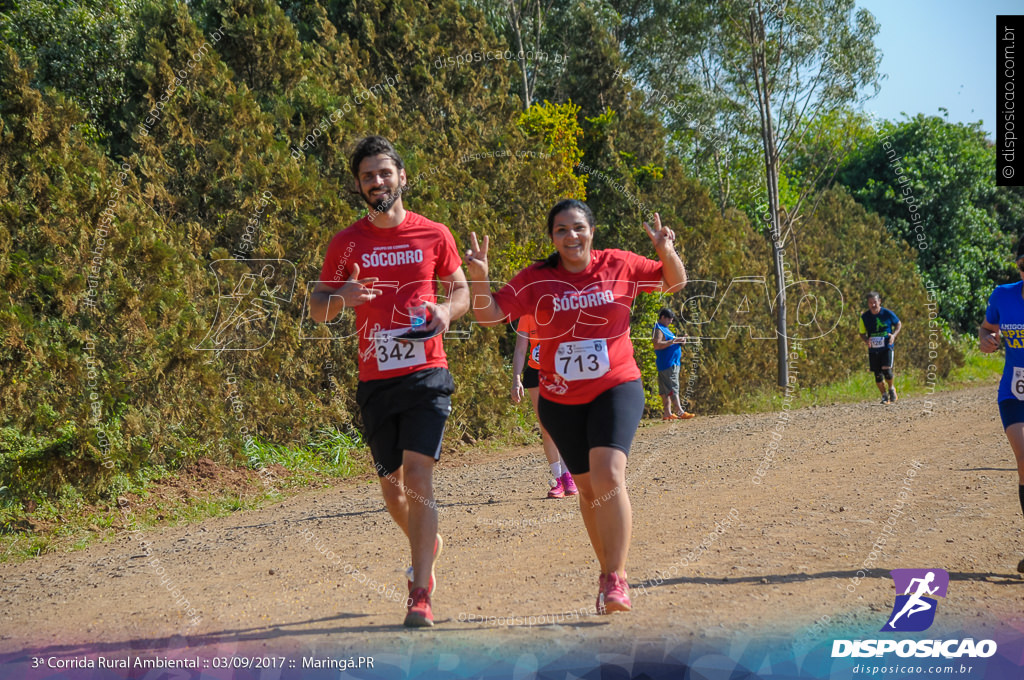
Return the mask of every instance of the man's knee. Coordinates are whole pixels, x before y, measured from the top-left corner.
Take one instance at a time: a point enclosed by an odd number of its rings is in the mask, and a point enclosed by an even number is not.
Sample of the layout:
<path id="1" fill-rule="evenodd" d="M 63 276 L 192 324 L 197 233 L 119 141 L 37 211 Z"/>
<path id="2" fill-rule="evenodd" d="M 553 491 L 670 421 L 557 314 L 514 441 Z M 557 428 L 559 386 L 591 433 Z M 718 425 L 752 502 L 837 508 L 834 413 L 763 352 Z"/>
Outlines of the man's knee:
<path id="1" fill-rule="evenodd" d="M 421 491 L 430 488 L 432 484 L 432 475 L 435 462 L 433 458 L 413 451 L 404 451 L 403 461 L 404 479 L 406 487 Z"/>
<path id="2" fill-rule="evenodd" d="M 401 481 L 393 474 L 380 477 L 381 489 L 383 495 L 387 501 L 400 501 L 404 498 L 405 492 Z"/>
<path id="3" fill-rule="evenodd" d="M 892 369 L 887 367 L 888 368 L 883 368 L 881 372 L 885 379 L 889 381 L 893 379 L 894 375 Z"/>
<path id="4" fill-rule="evenodd" d="M 882 383 L 884 380 L 884 371 L 875 371 L 874 374 L 876 383 Z"/>

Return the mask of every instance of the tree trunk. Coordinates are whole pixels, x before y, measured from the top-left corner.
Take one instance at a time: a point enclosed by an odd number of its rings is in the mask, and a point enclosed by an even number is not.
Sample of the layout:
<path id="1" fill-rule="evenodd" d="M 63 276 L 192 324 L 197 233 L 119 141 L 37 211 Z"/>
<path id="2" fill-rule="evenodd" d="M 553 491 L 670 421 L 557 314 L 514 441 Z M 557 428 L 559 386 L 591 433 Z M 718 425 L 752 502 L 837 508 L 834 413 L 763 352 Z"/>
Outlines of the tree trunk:
<path id="1" fill-rule="evenodd" d="M 517 58 L 522 78 L 524 111 L 529 109 L 532 102 L 532 93 L 530 90 L 527 65 L 523 47 L 522 34 L 522 7 L 516 6 L 515 0 L 510 0 L 509 11 L 509 22 L 516 42 Z"/>
<path id="2" fill-rule="evenodd" d="M 778 161 L 776 156 L 773 164 L 769 164 L 766 170 L 771 218 L 771 243 L 776 284 L 776 317 L 778 376 L 778 385 L 785 388 L 788 384 L 788 348 L 787 317 L 787 301 L 781 238 L 778 184 Z M 771 144 L 774 148 L 774 138 Z"/>
<path id="3" fill-rule="evenodd" d="M 758 4 L 757 11 L 751 10 L 750 25 L 751 62 L 761 123 L 761 133 L 764 151 L 766 181 L 771 222 L 770 237 L 776 284 L 775 312 L 777 340 L 778 385 L 785 388 L 788 384 L 788 342 L 784 264 L 781 245 L 779 183 L 779 159 L 771 108 L 771 91 L 764 49 L 765 34 L 762 8 Z"/>

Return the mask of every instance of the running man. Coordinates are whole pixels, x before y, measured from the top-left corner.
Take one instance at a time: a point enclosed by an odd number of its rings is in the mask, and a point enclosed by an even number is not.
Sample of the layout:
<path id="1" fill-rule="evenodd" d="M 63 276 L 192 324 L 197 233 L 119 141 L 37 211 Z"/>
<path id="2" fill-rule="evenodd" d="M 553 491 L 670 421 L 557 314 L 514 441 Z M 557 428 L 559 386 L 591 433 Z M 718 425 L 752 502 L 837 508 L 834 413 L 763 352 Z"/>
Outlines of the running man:
<path id="1" fill-rule="evenodd" d="M 1009 284 L 997 286 L 989 298 L 985 319 L 979 330 L 979 350 L 985 353 L 992 353 L 999 349 L 1001 339 L 1006 337 L 1004 370 L 998 391 L 998 403 L 1003 429 L 1016 459 L 1018 476 L 1018 492 L 1021 509 L 1024 513 L 1024 239 L 1020 240 L 1016 253 L 1016 264 L 1022 280 Z M 1017 564 L 1017 571 L 1024 574 L 1024 558 Z"/>
<path id="2" fill-rule="evenodd" d="M 427 318 L 421 334 L 442 333 L 469 308 L 468 288 L 455 241 L 447 227 L 404 209 L 402 194 L 408 182 L 402 159 L 387 139 L 373 135 L 358 142 L 349 164 L 357 189 L 372 211 L 334 236 L 329 245 L 320 277 L 310 299 L 311 317 L 318 322 L 331 322 L 346 306 L 355 308 L 359 339 L 359 381 L 356 396 L 387 510 L 409 539 L 412 561 L 405 625 L 412 627 L 433 626 L 430 594 L 435 590 L 434 563 L 442 548 L 432 484 L 433 467 L 440 457 L 441 443 L 454 388 L 440 334 L 421 342 L 398 340 L 381 332 L 414 324 L 410 311 L 425 310 Z M 435 293 L 438 278 L 447 290 L 448 303 L 439 303 Z"/>
<path id="3" fill-rule="evenodd" d="M 685 342 L 685 337 L 676 337 L 670 328 L 675 319 L 675 314 L 670 308 L 664 307 L 660 310 L 658 321 L 654 328 L 653 339 L 658 377 L 658 388 L 663 408 L 662 420 L 685 419 L 693 418 L 694 414 L 688 413 L 680 403 L 679 392 L 679 376 L 681 360 L 681 343 Z"/>
<path id="4" fill-rule="evenodd" d="M 872 291 L 867 294 L 868 310 L 861 315 L 859 322 L 860 337 L 868 347 L 869 357 L 869 370 L 874 373 L 877 387 L 881 395 L 881 404 L 897 403 L 898 399 L 894 386 L 894 342 L 902 327 L 901 320 L 890 310 L 882 307 L 880 293 Z"/>
<path id="5" fill-rule="evenodd" d="M 924 578 L 919 578 L 911 579 L 905 593 L 910 595 L 903 608 L 892 619 L 888 624 L 889 628 L 894 628 L 895 621 L 905 614 L 909 617 L 916 613 L 930 610 L 933 605 L 923 600 L 922 595 L 932 595 L 940 588 L 937 584 L 933 589 L 927 586 L 934 581 L 935 576 L 934 572 L 929 571 Z M 912 595 L 910 592 L 914 587 L 915 582 L 918 584 L 916 591 Z"/>
<path id="6" fill-rule="evenodd" d="M 537 326 L 531 314 L 520 318 L 517 328 L 517 339 L 513 356 L 513 382 L 510 395 L 513 403 L 519 404 L 523 396 L 524 388 L 528 391 L 534 412 L 537 416 L 539 392 L 539 341 L 537 337 Z M 541 432 L 543 449 L 548 462 L 552 477 L 549 482 L 548 498 L 559 498 L 576 495 L 578 491 L 571 474 L 562 460 L 557 448 L 543 424 L 538 420 L 538 424 Z"/>
<path id="7" fill-rule="evenodd" d="M 644 393 L 630 338 L 630 306 L 640 291 L 679 291 L 686 283 L 686 271 L 673 245 L 674 233 L 662 225 L 656 213 L 654 228 L 644 225 L 660 261 L 653 261 L 625 250 L 592 250 L 595 217 L 584 202 L 568 198 L 557 203 L 548 214 L 547 230 L 557 252 L 521 271 L 505 286 L 492 295 L 488 280 L 488 236 L 481 247 L 474 232 L 466 258 L 476 318 L 482 325 L 491 326 L 529 314 L 535 317 L 540 342 L 539 417 L 556 444 L 579 489 L 581 514 L 600 567 L 596 612 L 601 614 L 631 610 L 625 567 L 631 538 L 631 507 L 626 487 L 626 459 L 644 410 Z"/>

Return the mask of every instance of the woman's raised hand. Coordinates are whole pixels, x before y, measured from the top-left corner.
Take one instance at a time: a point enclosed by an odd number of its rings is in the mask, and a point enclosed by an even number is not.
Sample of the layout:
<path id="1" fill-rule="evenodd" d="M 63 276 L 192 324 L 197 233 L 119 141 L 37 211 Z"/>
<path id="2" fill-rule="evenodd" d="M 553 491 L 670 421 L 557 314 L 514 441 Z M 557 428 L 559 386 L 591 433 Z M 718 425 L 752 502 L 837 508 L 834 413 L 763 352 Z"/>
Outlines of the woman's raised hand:
<path id="1" fill-rule="evenodd" d="M 488 277 L 488 268 L 487 255 L 489 244 L 489 238 L 486 234 L 483 239 L 483 244 L 481 248 L 476 233 L 472 232 L 470 236 L 470 247 L 466 252 L 466 262 L 467 278 L 471 280 L 482 281 L 486 281 Z"/>

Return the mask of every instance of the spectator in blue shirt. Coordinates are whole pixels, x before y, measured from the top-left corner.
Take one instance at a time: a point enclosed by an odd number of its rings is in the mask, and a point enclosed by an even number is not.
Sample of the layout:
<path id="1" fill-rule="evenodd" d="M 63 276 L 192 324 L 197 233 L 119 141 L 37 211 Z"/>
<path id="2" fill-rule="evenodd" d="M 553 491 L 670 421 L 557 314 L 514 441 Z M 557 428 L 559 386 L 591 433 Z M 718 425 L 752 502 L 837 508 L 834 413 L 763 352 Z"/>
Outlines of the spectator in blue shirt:
<path id="1" fill-rule="evenodd" d="M 654 328 L 653 341 L 656 358 L 656 367 L 658 371 L 658 386 L 663 408 L 662 420 L 686 419 L 693 418 L 694 414 L 686 412 L 680 402 L 679 395 L 679 376 L 681 360 L 681 343 L 685 341 L 685 337 L 676 337 L 669 327 L 676 317 L 670 308 L 662 308 L 659 313 L 659 319 Z"/>

